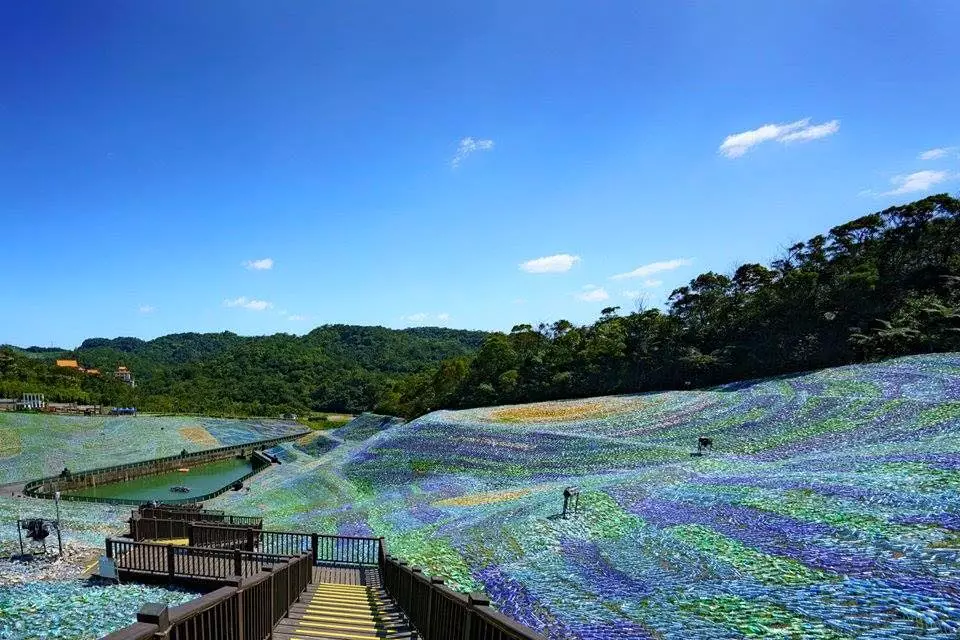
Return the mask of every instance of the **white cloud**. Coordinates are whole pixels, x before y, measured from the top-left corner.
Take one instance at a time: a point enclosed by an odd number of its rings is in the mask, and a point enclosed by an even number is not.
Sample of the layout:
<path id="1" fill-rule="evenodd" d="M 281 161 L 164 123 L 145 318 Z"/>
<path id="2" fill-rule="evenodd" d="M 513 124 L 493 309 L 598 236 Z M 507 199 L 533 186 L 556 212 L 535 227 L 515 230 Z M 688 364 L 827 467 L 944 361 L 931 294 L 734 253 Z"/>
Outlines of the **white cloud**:
<path id="1" fill-rule="evenodd" d="M 606 300 L 610 297 L 607 291 L 602 287 L 593 287 L 575 296 L 580 300 L 586 302 L 597 302 Z"/>
<path id="2" fill-rule="evenodd" d="M 643 285 L 646 288 L 655 288 L 660 286 L 663 284 L 663 280 L 652 279 L 644 280 Z"/>
<path id="3" fill-rule="evenodd" d="M 138 308 L 139 314 L 150 314 L 155 312 L 156 308 L 151 305 L 142 305 Z"/>
<path id="4" fill-rule="evenodd" d="M 468 136 L 461 139 L 458 145 L 457 151 L 451 162 L 452 168 L 457 168 L 466 157 L 478 151 L 486 151 L 494 148 L 494 141 L 490 139 L 477 139 Z"/>
<path id="5" fill-rule="evenodd" d="M 580 257 L 568 254 L 558 254 L 529 260 L 520 264 L 520 269 L 528 273 L 559 273 L 569 271 L 576 263 L 580 261 Z"/>
<path id="6" fill-rule="evenodd" d="M 443 312 L 435 314 L 424 312 L 418 312 L 413 314 L 403 316 L 399 317 L 401 321 L 412 324 L 425 324 L 431 322 L 439 322 L 441 323 L 449 321 L 451 317 L 449 313 Z"/>
<path id="7" fill-rule="evenodd" d="M 883 195 L 898 195 L 915 192 L 928 190 L 940 183 L 953 179 L 954 177 L 946 171 L 923 170 L 906 175 L 895 176 L 890 180 L 896 187 L 892 190 L 884 193 Z"/>
<path id="8" fill-rule="evenodd" d="M 271 258 L 262 258 L 264 259 L 250 260 L 246 261 L 242 264 L 249 270 L 270 270 L 274 265 L 274 260 Z"/>
<path id="9" fill-rule="evenodd" d="M 810 126 L 787 134 L 777 139 L 782 143 L 803 142 L 814 140 L 832 135 L 840 130 L 840 121 L 835 119 L 822 124 Z"/>
<path id="10" fill-rule="evenodd" d="M 919 154 L 918 158 L 921 160 L 932 160 L 939 159 L 956 152 L 956 147 L 943 147 L 939 148 L 935 148 L 927 150 Z"/>
<path id="11" fill-rule="evenodd" d="M 777 141 L 782 143 L 803 142 L 822 138 L 836 133 L 840 127 L 840 121 L 835 119 L 821 124 L 810 125 L 810 118 L 806 118 L 794 122 L 783 124 L 766 124 L 756 129 L 727 136 L 719 147 L 719 153 L 729 158 L 734 158 L 742 156 L 753 147 L 762 143 L 770 141 Z"/>
<path id="12" fill-rule="evenodd" d="M 223 306 L 243 308 L 256 311 L 262 311 L 272 307 L 272 303 L 263 300 L 251 299 L 242 296 L 237 298 L 224 300 Z"/>
<path id="13" fill-rule="evenodd" d="M 641 295 L 641 291 L 637 290 L 623 290 L 621 293 L 622 296 L 629 299 L 636 299 Z"/>
<path id="14" fill-rule="evenodd" d="M 672 259 L 672 260 L 653 262 L 639 267 L 632 271 L 611 276 L 611 279 L 617 280 L 631 278 L 646 278 L 656 273 L 673 270 L 685 266 L 692 264 L 692 259 Z M 653 287 L 663 283 L 657 280 L 646 280 L 644 286 Z"/>
<path id="15" fill-rule="evenodd" d="M 293 314 L 288 316 L 288 320 L 293 321 L 303 321 L 307 320 L 307 316 L 298 314 Z"/>

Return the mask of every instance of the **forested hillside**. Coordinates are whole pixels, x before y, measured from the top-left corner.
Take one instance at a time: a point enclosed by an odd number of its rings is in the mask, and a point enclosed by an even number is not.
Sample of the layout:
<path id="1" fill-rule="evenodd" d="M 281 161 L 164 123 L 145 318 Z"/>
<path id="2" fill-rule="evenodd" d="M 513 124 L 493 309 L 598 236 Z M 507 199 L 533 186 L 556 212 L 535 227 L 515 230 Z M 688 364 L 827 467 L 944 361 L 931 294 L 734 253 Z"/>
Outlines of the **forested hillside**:
<path id="1" fill-rule="evenodd" d="M 508 334 L 492 334 L 475 355 L 448 360 L 432 370 L 406 377 L 381 399 L 377 411 L 411 417 L 439 407 L 455 408 L 661 389 L 681 389 L 808 370 L 900 355 L 960 349 L 960 200 L 940 194 L 856 219 L 791 247 L 784 256 L 769 265 L 743 264 L 731 276 L 708 271 L 671 293 L 666 311 L 654 308 L 621 315 L 618 307 L 605 308 L 599 320 L 588 326 L 575 326 L 564 320 L 538 326 L 518 325 Z"/>
<path id="2" fill-rule="evenodd" d="M 703 273 L 671 294 L 666 310 L 653 308 L 624 313 L 612 306 L 592 325 L 576 326 L 565 320 L 537 326 L 518 325 L 508 334 L 428 328 L 391 330 L 380 327 L 323 326 L 301 337 L 284 334 L 248 338 L 232 334 L 177 334 L 146 341 L 134 338 L 88 339 L 70 356 L 109 372 L 120 362 L 132 368 L 140 385 L 133 392 L 111 380 L 99 380 L 53 369 L 49 362 L 65 353 L 52 349 L 6 350 L 0 361 L 0 395 L 13 395 L 27 389 L 47 392 L 51 398 L 84 398 L 165 411 L 272 415 L 283 411 L 324 410 L 353 412 L 371 409 L 408 418 L 436 408 L 455 408 L 664 389 L 683 389 L 909 354 L 960 350 L 960 200 L 941 194 L 859 218 L 794 246 L 770 265 L 743 264 L 733 274 Z"/>
<path id="3" fill-rule="evenodd" d="M 42 391 L 52 400 L 80 400 L 113 404 L 129 404 L 151 411 L 265 415 L 309 410 L 360 411 L 371 406 L 395 378 L 434 366 L 445 359 L 467 355 L 481 345 L 487 333 L 433 328 L 394 330 L 379 327 L 332 325 L 320 327 L 303 336 L 284 334 L 249 338 L 226 332 L 218 334 L 174 334 L 147 341 L 135 338 L 87 339 L 74 351 L 5 348 L 0 356 L 0 396 L 17 396 L 24 391 Z M 55 357 L 76 358 L 83 366 L 100 368 L 103 376 L 91 376 L 52 365 Z M 111 377 L 118 363 L 130 367 L 136 376 L 137 388 L 132 390 Z"/>

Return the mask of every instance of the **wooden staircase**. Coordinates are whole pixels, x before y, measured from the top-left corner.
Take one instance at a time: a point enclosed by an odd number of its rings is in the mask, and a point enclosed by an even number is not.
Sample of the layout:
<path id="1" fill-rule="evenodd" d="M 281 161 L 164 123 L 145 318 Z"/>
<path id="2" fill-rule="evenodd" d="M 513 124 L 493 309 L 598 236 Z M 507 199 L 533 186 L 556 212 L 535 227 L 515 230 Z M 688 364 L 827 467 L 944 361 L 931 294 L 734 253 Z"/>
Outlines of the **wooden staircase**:
<path id="1" fill-rule="evenodd" d="M 295 604 L 291 606 L 288 616 L 281 620 L 274 629 L 273 638 L 280 640 L 371 640 L 379 638 L 396 639 L 411 639 L 416 637 L 402 612 L 384 590 L 378 585 L 321 583 L 310 585 Z"/>

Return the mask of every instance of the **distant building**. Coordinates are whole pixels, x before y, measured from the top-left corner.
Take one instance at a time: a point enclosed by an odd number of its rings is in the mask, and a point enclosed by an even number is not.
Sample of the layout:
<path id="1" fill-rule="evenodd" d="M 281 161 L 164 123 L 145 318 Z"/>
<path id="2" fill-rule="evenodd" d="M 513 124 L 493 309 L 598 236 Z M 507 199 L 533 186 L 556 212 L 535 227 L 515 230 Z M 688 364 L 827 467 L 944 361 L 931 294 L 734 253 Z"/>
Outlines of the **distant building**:
<path id="1" fill-rule="evenodd" d="M 0 398 L 0 411 L 13 411 L 17 409 L 18 401 L 14 399 L 8 399 Z"/>
<path id="2" fill-rule="evenodd" d="M 46 403 L 45 403 L 43 394 L 33 393 L 25 393 L 18 405 L 19 409 L 36 410 L 43 409 Z"/>
<path id="3" fill-rule="evenodd" d="M 81 368 L 77 360 L 67 359 L 57 359 L 56 362 L 56 366 L 60 367 L 76 369 L 81 369 Z"/>
<path id="4" fill-rule="evenodd" d="M 87 375 L 100 375 L 100 370 L 95 368 L 91 368 L 86 370 Z"/>
<path id="5" fill-rule="evenodd" d="M 125 383 L 132 387 L 136 386 L 134 378 L 132 372 L 125 366 L 120 365 L 115 373 L 115 377 L 122 380 Z"/>

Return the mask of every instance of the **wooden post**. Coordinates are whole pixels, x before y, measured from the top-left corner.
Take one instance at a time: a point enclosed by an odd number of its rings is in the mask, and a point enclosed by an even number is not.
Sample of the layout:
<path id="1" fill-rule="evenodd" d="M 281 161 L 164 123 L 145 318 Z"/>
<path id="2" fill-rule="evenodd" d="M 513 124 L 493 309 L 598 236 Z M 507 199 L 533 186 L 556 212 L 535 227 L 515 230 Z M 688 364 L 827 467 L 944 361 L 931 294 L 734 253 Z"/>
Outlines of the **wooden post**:
<path id="1" fill-rule="evenodd" d="M 421 632 L 426 640 L 432 639 L 431 631 L 433 619 L 433 614 L 435 599 L 438 598 L 438 587 L 445 583 L 442 578 L 430 577 L 430 585 L 427 606 L 427 614 Z"/>
<path id="2" fill-rule="evenodd" d="M 275 600 L 274 594 L 275 584 L 275 574 L 272 570 L 272 567 L 268 567 L 264 566 L 263 570 L 271 572 L 269 583 L 270 586 L 269 591 L 270 596 L 269 599 L 269 613 L 272 626 L 275 626 L 279 619 L 275 614 L 274 606 Z"/>
<path id="3" fill-rule="evenodd" d="M 243 577 L 242 562 L 242 556 L 240 550 L 235 549 L 233 557 L 234 567 L 234 575 Z"/>
<path id="4" fill-rule="evenodd" d="M 246 550 L 252 553 L 255 549 L 254 532 L 252 528 L 246 528 Z"/>
<path id="5" fill-rule="evenodd" d="M 464 626 L 464 633 L 463 640 L 470 640 L 472 636 L 472 628 L 476 623 L 477 614 L 474 608 L 480 606 L 489 606 L 490 602 L 487 596 L 478 592 L 468 594 L 467 599 L 467 615 Z"/>
<path id="6" fill-rule="evenodd" d="M 114 558 L 113 542 L 111 538 L 107 538 L 105 542 L 105 553 L 107 558 L 112 559 Z"/>
<path id="7" fill-rule="evenodd" d="M 315 532 L 311 534 L 311 547 L 312 561 L 313 565 L 317 565 L 319 556 L 319 535 Z"/>
<path id="8" fill-rule="evenodd" d="M 412 567 L 411 570 L 410 581 L 411 603 L 411 609 L 408 613 L 408 615 L 414 611 L 419 609 L 419 602 L 416 600 L 418 587 L 418 576 L 422 576 L 422 569 L 418 567 Z"/>
<path id="9" fill-rule="evenodd" d="M 242 582 L 238 582 L 237 603 L 235 610 L 237 614 L 236 626 L 237 630 L 237 640 L 246 640 L 245 635 L 245 603 L 247 590 L 240 590 Z M 272 619 L 270 624 L 273 624 Z"/>
<path id="10" fill-rule="evenodd" d="M 192 522 L 187 524 L 187 534 L 188 546 L 193 547 L 195 541 L 194 526 Z"/>
<path id="11" fill-rule="evenodd" d="M 175 574 L 175 548 L 172 544 L 166 546 L 167 552 L 167 565 L 168 575 L 171 581 L 174 580 Z"/>
<path id="12" fill-rule="evenodd" d="M 156 625 L 158 628 L 156 632 L 158 636 L 165 635 L 170 627 L 168 608 L 166 604 L 160 603 L 146 603 L 141 608 L 136 617 L 138 622 Z"/>

